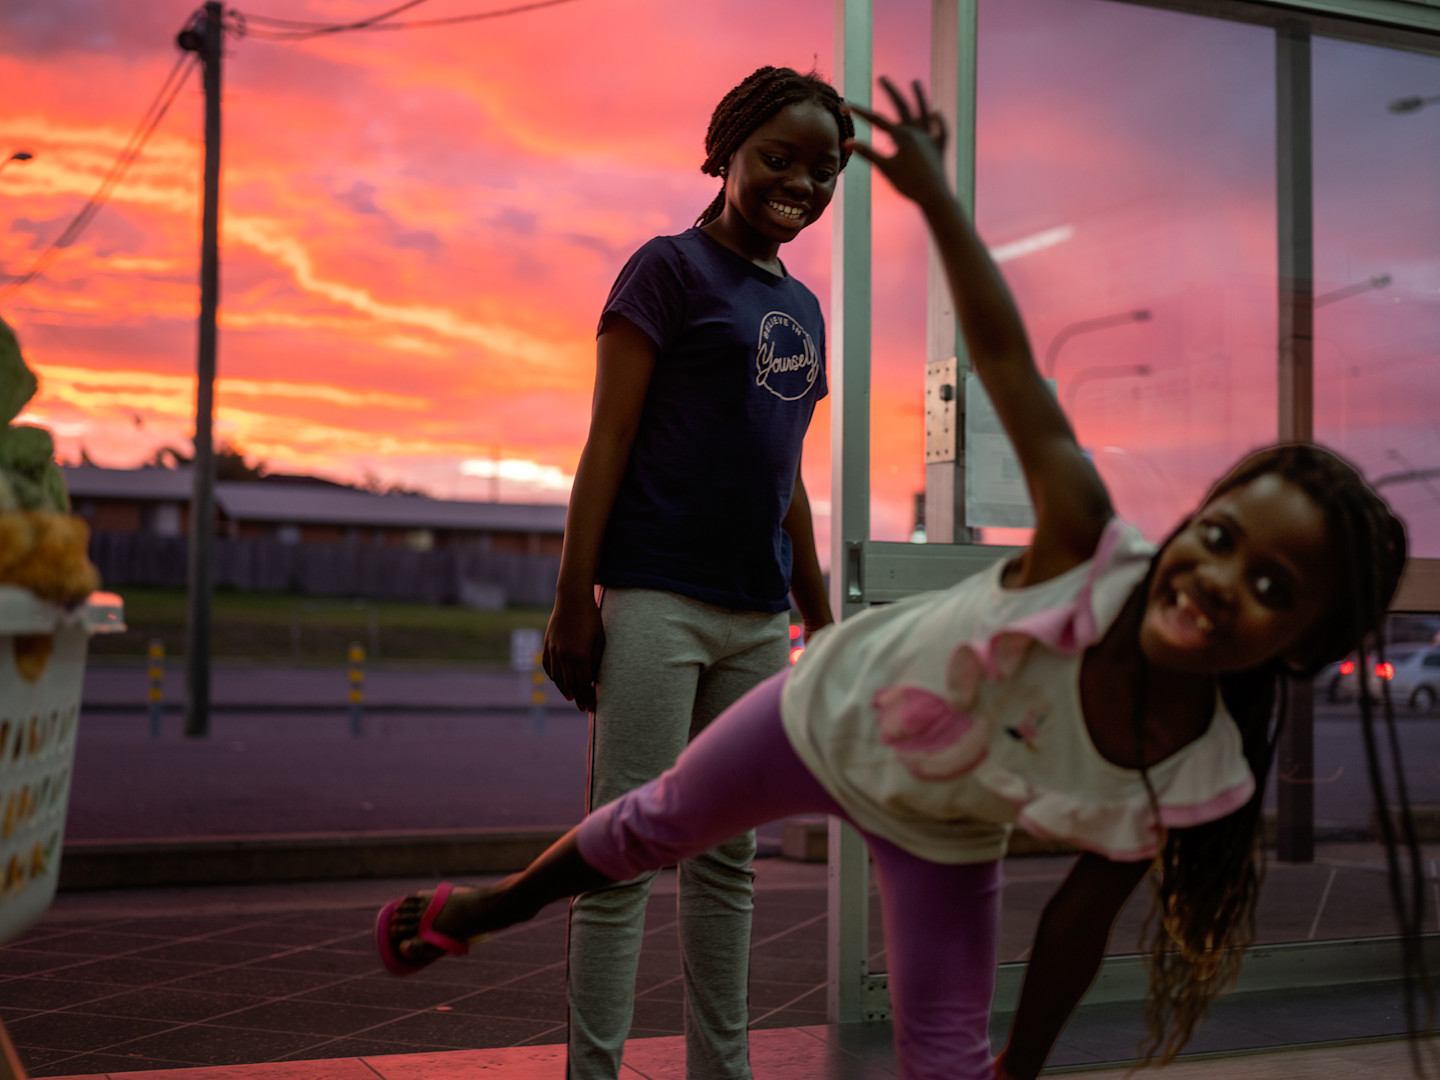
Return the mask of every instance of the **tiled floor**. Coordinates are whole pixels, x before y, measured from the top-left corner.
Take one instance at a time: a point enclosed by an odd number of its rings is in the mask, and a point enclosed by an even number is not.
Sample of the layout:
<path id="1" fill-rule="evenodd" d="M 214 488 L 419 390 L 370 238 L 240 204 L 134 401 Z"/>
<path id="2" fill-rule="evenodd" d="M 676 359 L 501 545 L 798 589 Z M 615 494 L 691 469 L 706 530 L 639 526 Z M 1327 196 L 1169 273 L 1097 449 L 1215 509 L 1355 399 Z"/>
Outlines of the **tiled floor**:
<path id="1" fill-rule="evenodd" d="M 373 882 L 325 886 L 341 906 L 268 909 L 257 903 L 265 888 L 223 890 L 224 910 L 187 910 L 186 896 L 222 890 L 169 890 L 171 903 L 131 896 L 129 910 L 100 907 L 98 896 L 62 896 L 40 924 L 0 953 L 0 1016 L 34 1077 L 294 1059 L 321 1059 L 550 1043 L 564 1040 L 564 907 L 556 907 L 533 922 L 495 936 L 475 960 L 442 962 L 416 977 L 398 981 L 380 971 L 370 940 L 374 910 L 380 900 L 421 883 Z M 758 890 L 752 950 L 751 1013 L 755 1029 L 824 1024 L 824 868 L 766 861 L 776 885 Z M 665 881 L 650 903 L 633 1030 L 637 1039 L 680 1033 L 683 1022 L 673 894 Z"/>
<path id="2" fill-rule="evenodd" d="M 464 1061 L 482 1074 L 503 1061 L 507 1078 L 551 1077 L 564 1034 L 563 907 L 491 939 L 470 960 L 448 960 L 402 981 L 380 973 L 370 943 L 371 919 L 381 901 L 429 882 L 371 881 L 62 894 L 35 929 L 0 951 L 0 1015 L 35 1078 L 208 1067 L 201 1073 L 168 1073 L 167 1080 L 322 1080 L 366 1061 L 364 1080 L 374 1080 L 379 1059 L 413 1080 L 439 1080 Z M 758 861 L 751 1003 L 758 1076 L 871 1078 L 893 1073 L 888 1025 L 824 1028 L 825 867 L 768 859 Z M 1404 1031 L 1398 987 L 1374 985 L 1223 998 L 1189 1049 L 1197 1052 L 1245 1050 L 1307 1041 L 1370 1038 Z M 1263 941 L 1382 932 L 1389 922 L 1381 876 L 1353 851 L 1340 850 L 1311 866 L 1272 866 L 1262 911 Z M 676 1075 L 681 999 L 673 916 L 673 877 L 663 875 L 649 910 L 630 1059 L 636 1073 L 657 1079 Z M 1132 1004 L 1086 1007 L 1065 1032 L 1052 1061 L 1080 1067 L 1129 1059 L 1140 1035 L 1140 1010 Z M 1038 910 L 1068 867 L 1067 859 L 1026 859 L 1008 866 L 1000 951 L 1002 960 L 1023 959 Z M 1111 943 L 1119 952 L 1130 949 L 1143 898 L 1125 916 Z M 231 1072 L 228 1066 L 297 1061 L 299 1072 Z M 883 970 L 877 919 L 872 918 L 872 963 Z M 993 1033 L 1002 1038 L 1009 1017 L 996 1015 Z M 416 1053 L 430 1064 L 415 1072 Z"/>

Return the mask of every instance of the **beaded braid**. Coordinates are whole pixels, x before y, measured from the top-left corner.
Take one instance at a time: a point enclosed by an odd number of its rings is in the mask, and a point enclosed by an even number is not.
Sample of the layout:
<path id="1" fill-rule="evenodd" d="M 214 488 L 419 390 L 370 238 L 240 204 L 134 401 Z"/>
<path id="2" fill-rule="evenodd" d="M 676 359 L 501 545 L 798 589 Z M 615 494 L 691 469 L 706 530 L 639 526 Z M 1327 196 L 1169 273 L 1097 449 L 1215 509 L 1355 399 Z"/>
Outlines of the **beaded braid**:
<path id="1" fill-rule="evenodd" d="M 1385 619 L 1407 557 L 1404 527 L 1354 467 L 1334 453 L 1310 444 L 1280 444 L 1249 455 L 1216 484 L 1202 504 L 1271 472 L 1300 487 L 1323 510 L 1344 586 L 1320 626 L 1304 671 L 1290 672 L 1279 660 L 1219 679 L 1221 694 L 1242 735 L 1243 752 L 1257 785 L 1248 804 L 1224 818 L 1196 827 L 1171 830 L 1157 855 L 1151 915 L 1142 932 L 1142 948 L 1150 957 L 1150 989 L 1145 1006 L 1146 1037 L 1140 1049 L 1144 1060 L 1170 1061 L 1190 1039 L 1215 997 L 1235 983 L 1243 954 L 1255 937 L 1255 906 L 1264 871 L 1262 802 L 1293 675 L 1312 675 L 1326 664 L 1355 650 L 1362 666 L 1362 718 L 1371 783 L 1387 853 L 1391 895 L 1400 929 L 1407 1014 L 1412 1039 L 1420 1029 L 1416 995 L 1422 991 L 1431 1012 L 1434 1004 L 1418 940 L 1424 911 L 1423 878 L 1388 693 L 1384 697 L 1388 759 L 1395 779 L 1399 825 L 1409 862 L 1410 890 L 1404 890 L 1395 831 L 1368 699 L 1363 686 L 1368 641 L 1383 658 Z M 1142 661 L 1137 688 L 1136 736 L 1143 762 L 1143 700 L 1147 673 Z M 1159 805 L 1145 769 L 1142 776 L 1156 817 Z"/>
<path id="2" fill-rule="evenodd" d="M 759 127 L 787 106 L 808 101 L 818 102 L 836 119 L 842 144 L 841 170 L 849 160 L 850 152 L 843 149 L 844 141 L 854 136 L 854 123 L 841 109 L 841 99 L 835 89 L 815 72 L 802 74 L 792 69 L 767 66 L 756 70 L 724 96 L 712 114 L 705 141 L 706 157 L 700 171 L 708 175 L 722 177 L 722 188 L 695 223 L 701 227 L 719 217 L 725 206 L 725 175 L 729 161 L 742 143 Z"/>

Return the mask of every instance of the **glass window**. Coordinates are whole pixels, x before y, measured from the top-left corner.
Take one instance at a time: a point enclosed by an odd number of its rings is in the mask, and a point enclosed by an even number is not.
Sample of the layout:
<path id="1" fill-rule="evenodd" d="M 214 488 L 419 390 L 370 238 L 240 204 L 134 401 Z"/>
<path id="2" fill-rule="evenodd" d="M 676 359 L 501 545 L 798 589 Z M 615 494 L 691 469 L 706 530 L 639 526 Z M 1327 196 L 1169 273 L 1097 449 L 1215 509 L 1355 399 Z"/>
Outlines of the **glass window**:
<path id="1" fill-rule="evenodd" d="M 1155 539 L 1165 534 L 1229 465 L 1255 445 L 1274 440 L 1276 428 L 1276 246 L 1273 33 L 1263 28 L 1097 0 L 981 0 L 978 108 L 977 222 L 1018 299 L 1040 367 L 1056 379 L 1060 400 L 1109 487 L 1119 511 Z"/>
<path id="2" fill-rule="evenodd" d="M 1440 155 L 1440 58 L 1319 38 L 1313 43 L 1315 256 L 1315 437 L 1347 454 L 1382 491 L 1408 526 L 1412 556 L 1440 557 L 1440 355 L 1440 201 L 1436 197 Z"/>

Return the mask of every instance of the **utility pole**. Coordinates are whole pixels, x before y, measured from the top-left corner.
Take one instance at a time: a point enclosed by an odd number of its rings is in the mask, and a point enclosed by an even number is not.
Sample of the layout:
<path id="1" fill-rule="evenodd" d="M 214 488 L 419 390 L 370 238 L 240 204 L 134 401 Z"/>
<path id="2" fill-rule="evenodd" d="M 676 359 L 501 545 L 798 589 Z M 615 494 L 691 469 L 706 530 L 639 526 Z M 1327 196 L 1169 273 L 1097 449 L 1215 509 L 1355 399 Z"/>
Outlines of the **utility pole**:
<path id="1" fill-rule="evenodd" d="M 221 66 L 223 39 L 222 4 L 209 0 L 176 39 L 181 49 L 198 53 L 202 62 L 205 103 L 205 144 L 197 376 L 192 495 L 190 513 L 186 645 L 186 709 L 184 730 L 187 737 L 209 736 L 212 567 L 213 557 L 215 468 L 212 431 L 213 423 L 219 277 L 218 225 L 221 142 Z"/>

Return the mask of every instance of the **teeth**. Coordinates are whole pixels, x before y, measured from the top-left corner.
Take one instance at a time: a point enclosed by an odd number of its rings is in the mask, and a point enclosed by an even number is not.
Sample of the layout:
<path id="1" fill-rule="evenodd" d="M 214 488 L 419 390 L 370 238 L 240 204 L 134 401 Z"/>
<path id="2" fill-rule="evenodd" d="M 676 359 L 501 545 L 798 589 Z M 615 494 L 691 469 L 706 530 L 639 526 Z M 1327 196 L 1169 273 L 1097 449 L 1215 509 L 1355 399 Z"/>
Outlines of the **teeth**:
<path id="1" fill-rule="evenodd" d="M 805 215 L 803 208 L 780 203 L 773 201 L 767 201 L 767 205 L 782 216 L 798 220 Z"/>
<path id="2" fill-rule="evenodd" d="M 1188 613 L 1194 621 L 1198 629 L 1206 633 L 1213 631 L 1214 627 L 1213 621 L 1201 611 L 1187 593 L 1177 590 L 1177 606 Z"/>

